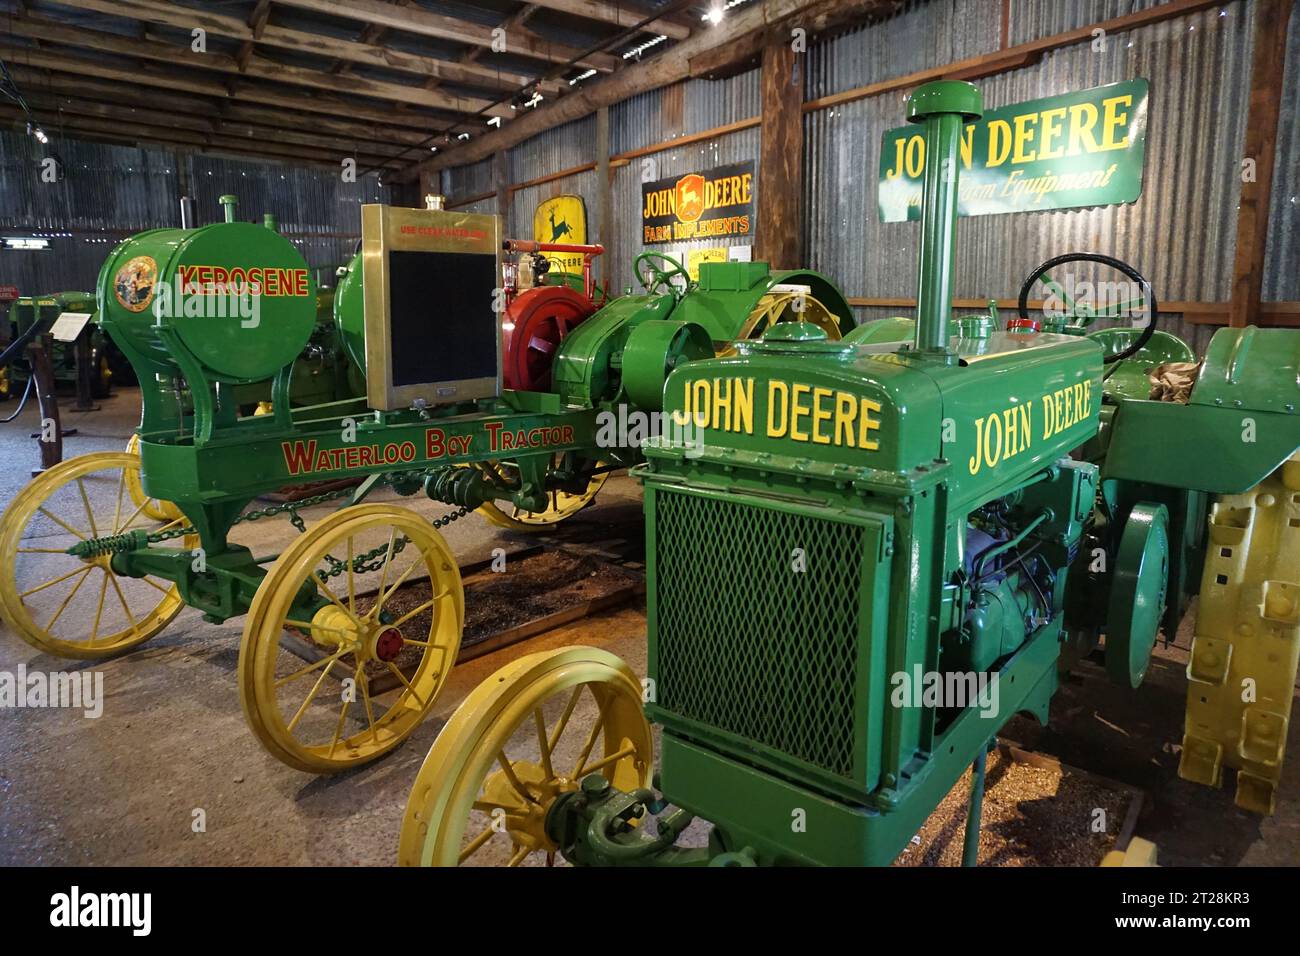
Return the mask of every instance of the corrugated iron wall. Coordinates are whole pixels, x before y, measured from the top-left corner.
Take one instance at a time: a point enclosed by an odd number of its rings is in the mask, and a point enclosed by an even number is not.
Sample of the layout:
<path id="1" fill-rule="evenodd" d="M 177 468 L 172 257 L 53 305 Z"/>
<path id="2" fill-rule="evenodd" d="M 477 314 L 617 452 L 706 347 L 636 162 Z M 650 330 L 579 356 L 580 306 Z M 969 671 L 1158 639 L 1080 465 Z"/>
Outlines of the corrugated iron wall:
<path id="1" fill-rule="evenodd" d="M 1148 277 L 1161 300 L 1225 301 L 1229 293 L 1250 71 L 1253 2 L 1240 0 L 1105 39 L 1104 50 L 1087 42 L 1047 53 L 1039 64 L 978 81 L 989 108 L 1142 76 L 1151 81 L 1143 196 L 1133 205 L 963 218 L 959 228 L 956 297 L 1014 297 L 1024 277 L 1042 260 L 1067 251 L 1102 251 L 1130 262 Z M 880 223 L 876 206 L 877 167 L 882 132 L 904 124 L 904 95 L 889 94 L 809 113 L 806 118 L 805 203 L 810 265 L 836 278 L 851 297 L 914 297 L 917 223 Z M 901 73 L 858 61 L 875 49 L 903 49 L 937 21 L 962 34 L 951 60 L 997 49 L 1000 7 L 998 0 L 938 0 L 885 23 L 813 48 L 810 52 L 810 97 Z M 1099 1 L 1076 5 L 1047 0 L 1014 0 L 1009 30 L 1014 42 L 1051 34 L 1148 5 Z M 1199 342 L 1209 330 L 1179 323 L 1172 329 Z M 935 57 L 935 47 L 920 47 L 925 56 Z M 935 15 L 946 7 L 950 18 Z"/>
<path id="2" fill-rule="evenodd" d="M 23 295 L 70 290 L 93 291 L 101 262 L 118 240 L 147 229 L 179 226 L 179 197 L 184 190 L 194 198 L 198 225 L 221 220 L 218 196 L 232 193 L 240 198 L 239 219 L 259 221 L 264 211 L 276 214 L 281 232 L 288 233 L 320 280 L 333 284 L 331 267 L 348 260 L 360 231 L 360 203 L 389 201 L 389 191 L 372 175 L 350 184 L 334 171 L 171 151 L 163 148 L 133 148 L 60 139 L 57 149 L 65 164 L 62 182 L 43 183 L 40 163 L 43 152 L 31 137 L 3 129 L 0 134 L 0 227 L 9 235 L 48 235 L 51 248 L 39 251 L 0 251 L 0 285 L 16 285 Z"/>
<path id="3" fill-rule="evenodd" d="M 1300 1 L 1290 19 L 1286 64 L 1269 223 L 1269 236 L 1264 277 L 1263 298 L 1269 301 L 1300 301 Z"/>

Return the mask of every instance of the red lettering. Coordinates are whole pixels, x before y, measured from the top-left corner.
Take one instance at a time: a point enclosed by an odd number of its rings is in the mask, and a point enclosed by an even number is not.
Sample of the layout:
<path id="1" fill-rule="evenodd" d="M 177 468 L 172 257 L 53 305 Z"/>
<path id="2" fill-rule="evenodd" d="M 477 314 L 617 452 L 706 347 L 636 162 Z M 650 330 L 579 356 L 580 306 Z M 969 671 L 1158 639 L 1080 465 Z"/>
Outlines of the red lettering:
<path id="1" fill-rule="evenodd" d="M 311 470 L 311 463 L 316 451 L 317 442 L 313 439 L 307 442 L 299 441 L 282 443 L 282 449 L 289 475 L 293 476 Z"/>

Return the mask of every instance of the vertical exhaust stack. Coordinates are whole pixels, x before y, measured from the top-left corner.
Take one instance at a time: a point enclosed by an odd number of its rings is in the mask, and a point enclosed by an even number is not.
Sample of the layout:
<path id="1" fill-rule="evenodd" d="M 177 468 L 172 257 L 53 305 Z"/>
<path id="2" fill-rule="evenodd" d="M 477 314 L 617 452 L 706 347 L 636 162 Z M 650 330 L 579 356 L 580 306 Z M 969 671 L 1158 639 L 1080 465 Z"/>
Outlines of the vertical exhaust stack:
<path id="1" fill-rule="evenodd" d="M 953 361 L 949 340 L 960 156 L 959 150 L 964 124 L 982 116 L 982 94 L 973 84 L 959 81 L 936 81 L 920 86 L 909 99 L 908 120 L 924 124 L 925 148 L 925 173 L 922 199 L 915 350 L 923 355 L 947 362 Z"/>

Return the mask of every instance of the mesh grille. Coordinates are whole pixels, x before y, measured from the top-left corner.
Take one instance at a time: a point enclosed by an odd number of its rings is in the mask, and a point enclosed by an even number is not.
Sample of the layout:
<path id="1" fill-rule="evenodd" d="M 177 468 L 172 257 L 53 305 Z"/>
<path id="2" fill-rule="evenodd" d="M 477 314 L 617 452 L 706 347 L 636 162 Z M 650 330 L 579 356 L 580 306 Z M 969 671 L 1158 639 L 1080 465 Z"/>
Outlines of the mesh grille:
<path id="1" fill-rule="evenodd" d="M 855 750 L 855 692 L 862 527 L 723 500 L 659 491 L 655 496 L 657 699 L 662 710 L 735 734 L 840 776 L 852 775 Z M 793 571 L 794 549 L 803 549 L 807 571 Z"/>

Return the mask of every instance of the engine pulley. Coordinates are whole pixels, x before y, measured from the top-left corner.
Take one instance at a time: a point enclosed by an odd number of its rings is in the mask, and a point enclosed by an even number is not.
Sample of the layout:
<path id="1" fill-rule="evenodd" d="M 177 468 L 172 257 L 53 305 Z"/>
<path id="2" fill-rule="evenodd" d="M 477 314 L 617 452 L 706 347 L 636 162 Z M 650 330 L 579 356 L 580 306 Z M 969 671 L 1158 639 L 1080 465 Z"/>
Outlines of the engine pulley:
<path id="1" fill-rule="evenodd" d="M 506 388 L 525 391 L 548 391 L 551 387 L 553 361 L 560 344 L 573 328 L 597 311 L 593 302 L 567 286 L 541 286 L 526 291 L 517 296 L 506 309 L 503 326 L 503 383 Z"/>

